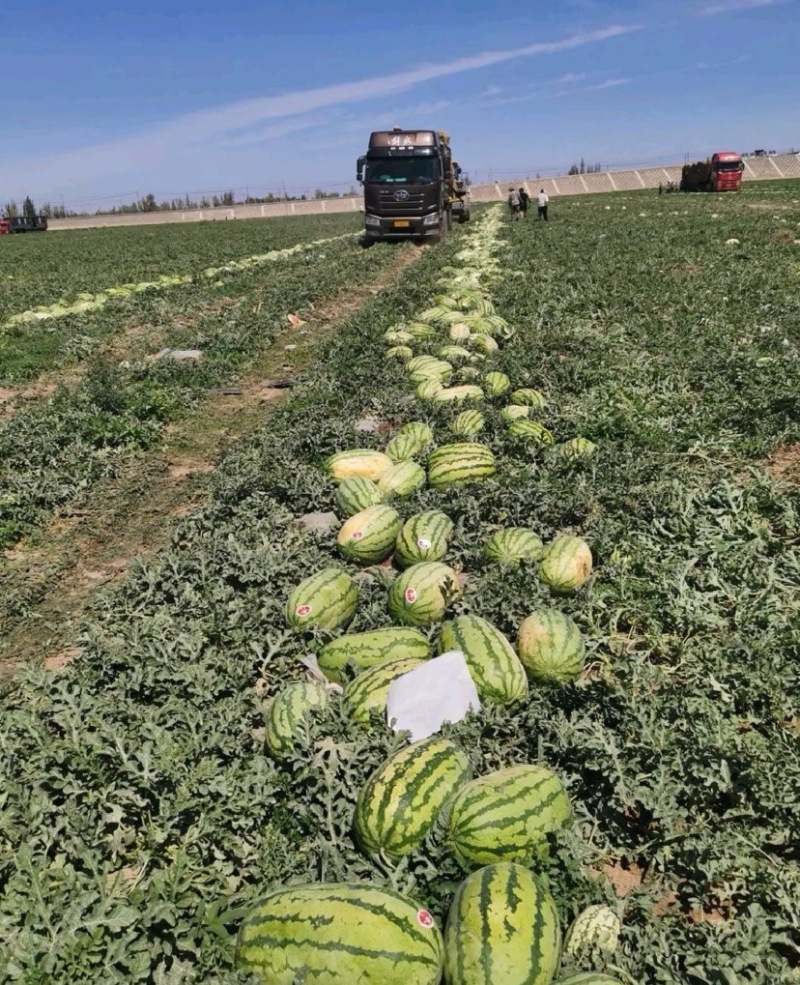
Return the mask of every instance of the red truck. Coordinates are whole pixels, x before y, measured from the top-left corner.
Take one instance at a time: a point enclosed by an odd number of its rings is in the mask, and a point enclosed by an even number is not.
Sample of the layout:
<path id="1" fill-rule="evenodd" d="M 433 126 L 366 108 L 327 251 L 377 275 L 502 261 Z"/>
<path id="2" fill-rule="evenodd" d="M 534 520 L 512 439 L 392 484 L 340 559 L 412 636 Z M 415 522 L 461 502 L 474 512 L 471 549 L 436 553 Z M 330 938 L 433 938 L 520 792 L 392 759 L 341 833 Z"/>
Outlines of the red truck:
<path id="1" fill-rule="evenodd" d="M 0 218 L 0 235 L 15 233 L 20 233 L 42 231 L 46 231 L 48 227 L 47 217 L 43 216 L 4 216 Z"/>
<path id="2" fill-rule="evenodd" d="M 685 192 L 700 191 L 741 191 L 742 175 L 744 168 L 744 162 L 741 153 L 730 151 L 715 152 L 708 160 L 685 165 L 682 170 L 680 190 Z"/>

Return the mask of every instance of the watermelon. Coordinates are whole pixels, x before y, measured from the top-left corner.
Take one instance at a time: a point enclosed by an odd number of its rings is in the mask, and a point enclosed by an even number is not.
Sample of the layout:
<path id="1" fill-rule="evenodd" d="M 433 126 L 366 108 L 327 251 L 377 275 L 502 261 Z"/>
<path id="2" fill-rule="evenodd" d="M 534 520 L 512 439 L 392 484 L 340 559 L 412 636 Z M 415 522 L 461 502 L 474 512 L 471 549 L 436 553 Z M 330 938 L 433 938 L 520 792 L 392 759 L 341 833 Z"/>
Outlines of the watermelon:
<path id="1" fill-rule="evenodd" d="M 560 978 L 552 985 L 622 985 L 620 980 L 605 974 L 594 972 L 580 972 L 565 978 Z"/>
<path id="2" fill-rule="evenodd" d="M 434 356 L 427 354 L 421 354 L 410 360 L 406 367 L 409 373 L 411 373 L 428 366 L 436 365 L 439 360 Z"/>
<path id="3" fill-rule="evenodd" d="M 397 434 L 390 440 L 386 447 L 385 452 L 395 464 L 415 458 L 418 455 L 424 450 L 425 444 L 421 442 L 414 435 L 406 433 L 407 434 Z"/>
<path id="4" fill-rule="evenodd" d="M 385 498 L 392 496 L 403 497 L 411 495 L 425 486 L 426 474 L 422 466 L 413 461 L 403 461 L 395 465 L 384 473 L 378 481 L 377 485 L 380 492 Z"/>
<path id="5" fill-rule="evenodd" d="M 525 419 L 518 419 L 510 423 L 507 428 L 507 432 L 511 438 L 529 443 L 538 446 L 549 446 L 553 444 L 554 440 L 552 433 L 539 422 Z"/>
<path id="6" fill-rule="evenodd" d="M 442 619 L 448 604 L 460 595 L 460 586 L 456 573 L 448 566 L 439 562 L 421 562 L 411 566 L 396 578 L 391 587 L 389 597 L 389 611 L 396 620 L 403 624 L 417 626 L 429 625 Z"/>
<path id="7" fill-rule="evenodd" d="M 564 942 L 564 960 L 574 965 L 589 964 L 597 962 L 606 962 L 613 954 L 617 948 L 621 931 L 621 923 L 618 916 L 609 906 L 596 904 L 588 907 L 577 916 L 567 932 Z"/>
<path id="8" fill-rule="evenodd" d="M 591 550 L 587 542 L 578 537 L 565 535 L 557 538 L 547 547 L 543 555 L 539 574 L 542 581 L 556 593 L 567 593 L 577 590 L 586 582 L 592 573 L 593 561 Z"/>
<path id="9" fill-rule="evenodd" d="M 465 484 L 482 480 L 495 474 L 495 462 L 493 452 L 484 445 L 477 443 L 457 443 L 441 446 L 431 453 L 428 459 L 428 482 L 431 487 L 439 488 L 451 485 Z"/>
<path id="10" fill-rule="evenodd" d="M 413 334 L 403 330 L 391 329 L 384 333 L 383 340 L 392 345 L 405 345 L 414 340 Z"/>
<path id="11" fill-rule="evenodd" d="M 396 538 L 402 527 L 402 521 L 397 511 L 387 505 L 375 505 L 366 508 L 348 519 L 343 525 L 337 537 L 337 543 L 340 550 L 347 558 L 366 564 L 376 563 L 385 560 L 393 551 Z"/>
<path id="12" fill-rule="evenodd" d="M 469 778 L 469 761 L 466 753 L 450 740 L 434 737 L 406 746 L 389 758 L 367 781 L 358 796 L 355 815 L 355 830 L 360 847 L 369 855 L 381 854 L 394 861 L 416 850 L 434 826 L 443 807 Z"/>
<path id="13" fill-rule="evenodd" d="M 416 515 L 407 520 L 397 537 L 395 548 L 395 560 L 399 566 L 405 568 L 424 561 L 442 561 L 448 549 L 448 540 L 453 528 L 453 523 L 445 514 L 437 510 L 431 510 Z"/>
<path id="14" fill-rule="evenodd" d="M 428 401 L 433 400 L 436 395 L 444 386 L 439 379 L 431 378 L 424 381 L 417 385 L 415 392 L 417 398 L 421 401 Z"/>
<path id="15" fill-rule="evenodd" d="M 485 426 L 485 419 L 482 413 L 476 409 L 464 410 L 456 416 L 451 425 L 450 429 L 453 434 L 459 437 L 471 438 L 481 432 Z"/>
<path id="16" fill-rule="evenodd" d="M 559 965 L 561 937 L 558 914 L 554 901 L 542 882 L 526 868 L 514 863 L 498 863 L 481 868 L 466 878 L 459 886 L 448 914 L 445 932 L 445 982 L 449 985 L 549 985 Z"/>
<path id="17" fill-rule="evenodd" d="M 406 362 L 413 357 L 413 350 L 407 346 L 394 346 L 386 351 L 384 358 L 388 360 L 396 360 Z"/>
<path id="18" fill-rule="evenodd" d="M 516 420 L 529 417 L 531 410 L 530 406 L 512 404 L 505 407 L 501 412 L 501 419 L 506 423 L 510 423 Z"/>
<path id="19" fill-rule="evenodd" d="M 326 470 L 331 474 L 335 481 L 342 481 L 357 475 L 376 482 L 393 464 L 390 458 L 382 452 L 366 449 L 354 449 L 337 453 L 329 457 L 325 464 Z"/>
<path id="20" fill-rule="evenodd" d="M 472 383 L 480 379 L 481 375 L 481 370 L 477 366 L 471 365 L 461 367 L 455 377 L 455 381 L 460 384 Z"/>
<path id="21" fill-rule="evenodd" d="M 471 401 L 478 402 L 483 400 L 484 396 L 483 390 L 478 386 L 474 384 L 462 384 L 462 385 L 439 389 L 433 396 L 433 399 L 438 402 L 466 402 Z"/>
<path id="22" fill-rule="evenodd" d="M 529 862 L 534 859 L 544 859 L 549 852 L 548 836 L 569 823 L 572 817 L 571 803 L 563 784 L 557 775 L 546 767 L 535 765 L 516 765 L 478 778 L 463 786 L 452 803 L 449 820 L 449 841 L 457 858 L 463 862 L 485 864 L 502 861 Z"/>
<path id="23" fill-rule="evenodd" d="M 368 507 L 380 504 L 383 498 L 376 484 L 370 480 L 359 476 L 355 476 L 341 482 L 337 488 L 335 496 L 336 505 L 340 512 L 348 517 L 352 516 Z"/>
<path id="24" fill-rule="evenodd" d="M 553 449 L 555 453 L 568 460 L 572 460 L 591 457 L 596 450 L 596 445 L 587 439 L 579 437 L 568 440 L 558 445 Z"/>
<path id="25" fill-rule="evenodd" d="M 472 334 L 468 342 L 476 349 L 480 352 L 487 354 L 492 354 L 498 351 L 499 347 L 498 343 L 489 334 Z"/>
<path id="26" fill-rule="evenodd" d="M 471 335 L 471 331 L 468 325 L 461 323 L 456 323 L 451 326 L 449 330 L 449 337 L 454 341 L 465 341 L 469 339 Z"/>
<path id="27" fill-rule="evenodd" d="M 530 406 L 535 408 L 542 409 L 547 405 L 544 397 L 538 390 L 527 388 L 522 388 L 514 392 L 510 398 L 513 404 Z"/>
<path id="28" fill-rule="evenodd" d="M 489 560 L 510 567 L 515 567 L 524 561 L 534 561 L 540 558 L 544 549 L 542 540 L 536 533 L 527 528 L 505 528 L 494 533 L 484 547 L 484 555 Z"/>
<path id="29" fill-rule="evenodd" d="M 511 383 L 508 376 L 501 372 L 489 372 L 484 377 L 483 383 L 487 394 L 491 397 L 499 397 L 505 394 L 511 388 Z"/>
<path id="30" fill-rule="evenodd" d="M 409 370 L 411 381 L 415 383 L 421 383 L 429 379 L 437 379 L 443 382 L 447 381 L 452 375 L 453 369 L 451 364 L 443 360 L 435 360 L 418 367 L 414 370 Z"/>
<path id="31" fill-rule="evenodd" d="M 584 641 L 579 628 L 569 616 L 557 610 L 550 608 L 534 611 L 524 620 L 518 629 L 517 652 L 528 674 L 533 680 L 544 682 L 566 683 L 575 680 L 583 669 L 585 653 Z"/>
<path id="32" fill-rule="evenodd" d="M 356 611 L 359 594 L 358 587 L 346 572 L 334 567 L 329 567 L 308 577 L 294 589 L 287 600 L 286 611 L 286 623 L 291 628 L 317 628 L 325 630 L 336 630 L 348 624 Z"/>
<path id="33" fill-rule="evenodd" d="M 298 746 L 307 742 L 307 725 L 314 712 L 326 708 L 329 702 L 329 693 L 325 686 L 315 683 L 299 682 L 288 685 L 271 700 L 267 708 L 266 719 L 265 739 L 267 747 L 275 758 L 282 759 L 292 753 Z"/>
<path id="34" fill-rule="evenodd" d="M 318 666 L 329 680 L 340 682 L 343 678 L 343 670 L 349 666 L 359 671 L 401 658 L 427 660 L 431 653 L 431 648 L 426 638 L 418 629 L 403 627 L 389 627 L 342 636 L 326 644 L 317 655 Z"/>
<path id="35" fill-rule="evenodd" d="M 366 670 L 346 687 L 343 698 L 346 710 L 352 719 L 363 724 L 369 724 L 371 712 L 385 713 L 389 689 L 395 679 L 423 664 L 424 660 L 406 657 L 385 662 Z"/>
<path id="36" fill-rule="evenodd" d="M 391 889 L 364 883 L 330 883 L 282 888 L 269 894 L 254 906 L 241 925 L 236 942 L 235 965 L 238 970 L 251 973 L 266 985 L 313 985 L 355 985 L 362 982 L 378 985 L 438 985 L 442 975 L 443 951 L 441 935 L 430 912 Z"/>
<path id="37" fill-rule="evenodd" d="M 429 325 L 421 321 L 411 323 L 407 326 L 407 330 L 415 339 L 432 338 L 438 334 L 436 329 Z"/>
<path id="38" fill-rule="evenodd" d="M 439 645 L 439 653 L 459 650 L 463 652 L 471 676 L 481 699 L 491 703 L 510 704 L 524 699 L 528 692 L 528 682 L 524 668 L 506 637 L 488 621 L 478 616 L 464 615 L 445 623 L 442 629 Z"/>
<path id="39" fill-rule="evenodd" d="M 447 360 L 451 364 L 468 361 L 470 355 L 469 351 L 463 347 L 454 345 L 447 345 L 442 348 L 438 354 L 441 359 Z"/>
<path id="40" fill-rule="evenodd" d="M 413 421 L 403 425 L 397 435 L 407 436 L 406 435 L 413 437 L 423 448 L 433 442 L 433 433 L 431 427 L 425 423 L 420 421 Z"/>

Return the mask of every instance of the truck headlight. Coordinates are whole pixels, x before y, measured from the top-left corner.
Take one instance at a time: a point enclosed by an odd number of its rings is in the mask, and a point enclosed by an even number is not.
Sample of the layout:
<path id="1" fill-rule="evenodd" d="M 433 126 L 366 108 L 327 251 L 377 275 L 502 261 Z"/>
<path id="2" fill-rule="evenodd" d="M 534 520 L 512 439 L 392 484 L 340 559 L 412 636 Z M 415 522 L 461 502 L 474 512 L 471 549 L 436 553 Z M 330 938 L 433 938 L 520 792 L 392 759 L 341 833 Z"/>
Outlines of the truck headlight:
<path id="1" fill-rule="evenodd" d="M 366 214 L 365 219 L 365 224 L 368 226 L 380 226 L 381 221 L 379 217 L 368 214 Z"/>
<path id="2" fill-rule="evenodd" d="M 439 224 L 439 217 L 438 213 L 434 213 L 424 217 L 423 222 L 423 226 L 431 226 Z"/>

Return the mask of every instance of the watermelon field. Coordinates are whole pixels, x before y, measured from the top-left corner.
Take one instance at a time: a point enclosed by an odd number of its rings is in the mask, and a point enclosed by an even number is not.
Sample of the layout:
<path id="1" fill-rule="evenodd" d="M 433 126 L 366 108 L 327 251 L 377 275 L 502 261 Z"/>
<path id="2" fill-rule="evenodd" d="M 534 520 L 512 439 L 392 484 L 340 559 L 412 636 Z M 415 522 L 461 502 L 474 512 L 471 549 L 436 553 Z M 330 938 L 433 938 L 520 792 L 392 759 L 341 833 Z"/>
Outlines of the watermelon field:
<path id="1" fill-rule="evenodd" d="M 106 983 L 313 985 L 789 985 L 800 982 L 800 495 L 800 186 L 789 183 L 729 196 L 602 195 L 551 201 L 550 222 L 512 221 L 503 205 L 480 206 L 439 245 L 358 247 L 356 215 L 5 238 L 0 257 L 0 980 L 35 985 Z M 445 686 L 474 688 L 473 711 L 422 737 L 392 730 L 386 706 L 402 685 L 435 713 L 434 669 L 446 665 Z M 195 350 L 198 358 L 153 358 L 165 350 Z"/>

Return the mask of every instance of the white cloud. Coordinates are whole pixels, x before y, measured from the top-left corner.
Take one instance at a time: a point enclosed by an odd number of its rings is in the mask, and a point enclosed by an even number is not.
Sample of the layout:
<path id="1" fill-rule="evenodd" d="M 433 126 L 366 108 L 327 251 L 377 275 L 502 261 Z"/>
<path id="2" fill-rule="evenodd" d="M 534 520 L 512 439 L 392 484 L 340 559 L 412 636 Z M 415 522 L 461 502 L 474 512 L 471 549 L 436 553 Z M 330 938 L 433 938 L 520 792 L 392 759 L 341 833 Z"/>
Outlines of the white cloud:
<path id="1" fill-rule="evenodd" d="M 583 80 L 586 78 L 585 73 L 579 73 L 569 72 L 550 83 L 559 85 L 575 83 Z"/>
<path id="2" fill-rule="evenodd" d="M 629 78 L 612 78 L 604 81 L 598 84 L 585 87 L 582 91 L 594 91 L 608 89 L 628 84 L 633 80 Z"/>
<path id="3" fill-rule="evenodd" d="M 775 6 L 787 1 L 785 0 L 721 0 L 721 2 L 711 4 L 700 9 L 697 13 L 701 16 L 709 16 L 717 14 L 757 8 Z"/>
<path id="4" fill-rule="evenodd" d="M 601 29 L 576 33 L 556 41 L 538 42 L 510 49 L 483 52 L 448 61 L 423 65 L 405 71 L 360 80 L 243 101 L 182 116 L 145 132 L 120 139 L 36 159 L 7 161 L 4 168 L 4 186 L 14 195 L 26 194 L 29 188 L 37 195 L 56 196 L 80 182 L 86 187 L 95 185 L 98 180 L 145 173 L 148 180 L 162 168 L 181 158 L 189 162 L 200 152 L 207 153 L 211 143 L 229 146 L 238 139 L 246 143 L 279 137 L 315 124 L 290 119 L 322 109 L 373 100 L 407 91 L 420 84 L 455 75 L 487 68 L 517 59 L 568 51 L 638 31 L 642 26 L 614 24 Z M 254 134 L 244 132 L 272 120 L 288 121 Z"/>

